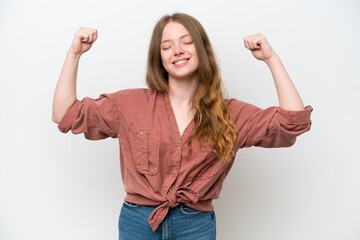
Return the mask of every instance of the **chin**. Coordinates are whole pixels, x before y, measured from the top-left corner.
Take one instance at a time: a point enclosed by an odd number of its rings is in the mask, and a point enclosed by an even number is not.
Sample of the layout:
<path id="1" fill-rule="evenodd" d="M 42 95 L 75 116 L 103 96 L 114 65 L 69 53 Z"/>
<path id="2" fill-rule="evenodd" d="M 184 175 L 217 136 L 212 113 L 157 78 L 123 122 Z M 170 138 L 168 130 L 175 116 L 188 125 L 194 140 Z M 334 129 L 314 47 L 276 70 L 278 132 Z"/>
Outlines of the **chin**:
<path id="1" fill-rule="evenodd" d="M 191 74 L 183 74 L 175 75 L 171 75 L 172 78 L 178 80 L 185 80 L 194 78 L 194 77 L 198 75 L 193 73 Z"/>
<path id="2" fill-rule="evenodd" d="M 176 74 L 176 73 L 170 75 L 174 78 L 177 79 L 186 79 L 193 78 L 197 76 L 198 76 L 198 74 L 197 70 L 195 71 L 191 71 L 184 73 L 180 73 Z"/>

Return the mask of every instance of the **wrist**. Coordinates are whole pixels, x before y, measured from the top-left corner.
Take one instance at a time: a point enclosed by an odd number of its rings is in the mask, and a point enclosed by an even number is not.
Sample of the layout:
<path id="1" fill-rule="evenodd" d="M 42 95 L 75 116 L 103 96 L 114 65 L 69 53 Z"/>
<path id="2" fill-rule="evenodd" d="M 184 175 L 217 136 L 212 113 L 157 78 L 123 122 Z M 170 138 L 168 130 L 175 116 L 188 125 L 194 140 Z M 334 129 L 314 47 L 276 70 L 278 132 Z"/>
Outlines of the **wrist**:
<path id="1" fill-rule="evenodd" d="M 279 61 L 280 59 L 278 55 L 276 54 L 273 55 L 267 59 L 263 61 L 267 64 L 268 65 L 276 61 Z"/>
<path id="2" fill-rule="evenodd" d="M 81 56 L 81 54 L 72 52 L 73 51 L 68 50 L 67 55 L 69 57 L 73 59 L 79 60 Z"/>

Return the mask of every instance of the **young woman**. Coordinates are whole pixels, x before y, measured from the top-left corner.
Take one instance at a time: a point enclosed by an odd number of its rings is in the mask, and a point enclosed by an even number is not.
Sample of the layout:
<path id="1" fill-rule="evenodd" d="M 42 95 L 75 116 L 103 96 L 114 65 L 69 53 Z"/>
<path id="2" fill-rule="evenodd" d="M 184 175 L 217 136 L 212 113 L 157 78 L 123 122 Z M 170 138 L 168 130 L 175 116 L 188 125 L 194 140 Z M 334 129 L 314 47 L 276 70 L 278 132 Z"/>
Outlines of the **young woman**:
<path id="1" fill-rule="evenodd" d="M 149 48 L 146 81 L 149 89 L 126 89 L 111 93 L 102 94 L 96 99 L 86 97 L 79 101 L 76 96 L 76 79 L 78 64 L 81 55 L 90 49 L 97 38 L 97 30 L 89 28 L 80 28 L 76 33 L 66 58 L 55 92 L 53 104 L 53 121 L 59 124 L 58 129 L 65 133 L 71 130 L 75 134 L 84 133 L 85 139 L 96 140 L 110 137 L 119 139 L 121 173 L 126 193 L 119 219 L 119 239 L 216 239 L 216 219 L 212 200 L 218 198 L 225 178 L 232 167 L 238 148 L 254 146 L 269 147 L 288 147 L 294 144 L 297 136 L 309 130 L 311 125 L 311 105 L 305 108 L 299 95 L 282 64 L 279 57 L 273 50 L 263 35 L 257 34 L 245 38 L 244 43 L 256 59 L 264 61 L 269 67 L 274 79 L 280 106 L 261 109 L 253 105 L 234 99 L 224 99 L 224 89 L 212 48 L 206 32 L 198 21 L 189 15 L 178 13 L 160 18 L 154 29 Z"/>

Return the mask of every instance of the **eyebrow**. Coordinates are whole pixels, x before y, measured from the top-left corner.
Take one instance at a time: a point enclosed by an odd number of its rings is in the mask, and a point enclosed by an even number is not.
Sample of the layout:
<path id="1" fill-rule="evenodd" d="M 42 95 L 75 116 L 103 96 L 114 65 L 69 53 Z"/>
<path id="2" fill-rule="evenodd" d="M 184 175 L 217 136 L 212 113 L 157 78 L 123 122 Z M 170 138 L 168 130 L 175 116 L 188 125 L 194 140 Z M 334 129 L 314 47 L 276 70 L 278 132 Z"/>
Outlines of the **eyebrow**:
<path id="1" fill-rule="evenodd" d="M 190 34 L 187 34 L 182 36 L 181 35 L 180 39 L 184 38 L 188 36 L 190 36 Z M 169 38 L 168 40 L 165 40 L 161 42 L 161 44 L 165 42 L 170 42 Z"/>

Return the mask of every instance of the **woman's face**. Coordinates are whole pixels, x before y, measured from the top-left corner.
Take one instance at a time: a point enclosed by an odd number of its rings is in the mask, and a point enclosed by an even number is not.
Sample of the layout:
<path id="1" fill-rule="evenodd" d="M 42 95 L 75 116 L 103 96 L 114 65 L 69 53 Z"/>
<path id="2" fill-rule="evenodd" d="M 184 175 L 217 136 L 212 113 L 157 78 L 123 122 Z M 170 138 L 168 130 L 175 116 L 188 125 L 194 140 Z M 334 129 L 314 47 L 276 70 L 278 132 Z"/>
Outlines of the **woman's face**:
<path id="1" fill-rule="evenodd" d="M 169 79 L 171 78 L 179 80 L 180 79 L 190 79 L 197 75 L 197 71 L 199 66 L 199 61 L 195 46 L 189 33 L 185 27 L 181 24 L 177 22 L 169 22 L 165 27 L 163 31 L 161 43 L 161 57 L 162 63 L 165 69 L 169 75 Z"/>

